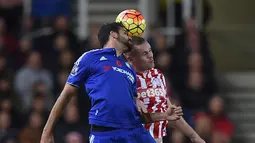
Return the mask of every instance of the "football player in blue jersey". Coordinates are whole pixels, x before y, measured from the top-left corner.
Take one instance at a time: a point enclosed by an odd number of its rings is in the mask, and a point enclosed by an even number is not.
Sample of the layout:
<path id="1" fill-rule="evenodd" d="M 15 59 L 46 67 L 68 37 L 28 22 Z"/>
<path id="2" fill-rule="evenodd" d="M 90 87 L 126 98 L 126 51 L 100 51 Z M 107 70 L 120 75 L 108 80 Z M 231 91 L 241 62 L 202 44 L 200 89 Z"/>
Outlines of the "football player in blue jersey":
<path id="1" fill-rule="evenodd" d="M 99 31 L 98 35 L 98 39 L 103 49 L 94 50 L 84 53 L 75 63 L 64 88 L 51 111 L 49 118 L 44 128 L 41 140 L 41 143 L 53 143 L 52 131 L 65 106 L 70 100 L 79 87 L 84 84 L 87 92 L 91 100 L 92 107 L 89 113 L 89 123 L 91 127 L 90 143 L 155 143 L 155 140 L 151 136 L 148 131 L 145 130 L 142 125 L 142 120 L 136 104 L 135 96 L 137 95 L 136 90 L 137 83 L 136 78 L 136 74 L 133 68 L 128 63 L 122 55 L 125 52 L 132 50 L 131 38 L 127 36 L 127 32 L 121 23 L 110 23 L 102 26 Z M 181 108 L 173 108 L 164 113 L 143 114 L 147 122 L 151 122 L 163 120 L 178 120 L 182 114 Z M 146 111 L 138 101 L 139 110 Z"/>

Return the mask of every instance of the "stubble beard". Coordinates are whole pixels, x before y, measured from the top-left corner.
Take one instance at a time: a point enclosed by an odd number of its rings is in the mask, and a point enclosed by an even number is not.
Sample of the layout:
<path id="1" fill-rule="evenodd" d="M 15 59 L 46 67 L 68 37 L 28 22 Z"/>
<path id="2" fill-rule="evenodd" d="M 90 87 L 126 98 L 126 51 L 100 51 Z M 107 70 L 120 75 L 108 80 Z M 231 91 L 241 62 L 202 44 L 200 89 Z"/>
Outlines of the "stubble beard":
<path id="1" fill-rule="evenodd" d="M 123 53 L 130 52 L 132 50 L 133 46 L 130 40 L 126 41 L 120 39 L 122 38 L 118 38 L 118 40 L 122 45 L 124 48 L 123 49 Z"/>

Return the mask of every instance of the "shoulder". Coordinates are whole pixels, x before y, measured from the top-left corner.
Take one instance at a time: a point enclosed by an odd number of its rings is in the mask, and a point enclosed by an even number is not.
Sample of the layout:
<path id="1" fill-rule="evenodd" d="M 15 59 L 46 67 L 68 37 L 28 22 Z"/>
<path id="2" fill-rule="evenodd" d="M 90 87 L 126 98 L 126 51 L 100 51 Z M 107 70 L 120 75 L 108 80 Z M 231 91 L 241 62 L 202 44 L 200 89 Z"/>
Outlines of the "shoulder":
<path id="1" fill-rule="evenodd" d="M 94 50 L 90 50 L 82 54 L 79 59 L 81 58 L 81 59 L 89 57 L 97 54 L 101 52 L 102 51 L 104 50 L 102 49 L 92 49 Z"/>
<path id="2" fill-rule="evenodd" d="M 155 71 L 159 74 L 163 74 L 162 71 L 156 68 L 151 69 Z"/>
<path id="3" fill-rule="evenodd" d="M 102 49 L 94 49 L 89 51 L 88 51 L 84 53 L 79 57 L 75 63 L 75 65 L 77 65 L 81 64 L 85 62 L 86 63 L 91 63 L 94 59 L 95 61 L 96 55 L 97 55 L 103 51 Z"/>
<path id="4" fill-rule="evenodd" d="M 29 71 L 27 68 L 21 68 L 21 69 L 17 71 L 15 77 L 18 78 L 23 78 L 24 76 L 25 75 L 30 72 Z"/>
<path id="5" fill-rule="evenodd" d="M 85 52 L 89 55 L 95 55 L 108 54 L 106 53 L 110 54 L 112 53 L 112 54 L 116 53 L 116 50 L 113 48 L 103 48 L 99 49 L 94 49 L 87 52 Z"/>
<path id="6" fill-rule="evenodd" d="M 97 57 L 107 54 L 111 54 L 116 53 L 114 48 L 102 48 L 100 49 L 95 49 L 88 51 L 84 53 L 79 58 L 76 62 L 77 63 L 79 63 L 81 61 L 87 61 L 91 62 L 96 60 L 97 59 L 99 58 Z"/>

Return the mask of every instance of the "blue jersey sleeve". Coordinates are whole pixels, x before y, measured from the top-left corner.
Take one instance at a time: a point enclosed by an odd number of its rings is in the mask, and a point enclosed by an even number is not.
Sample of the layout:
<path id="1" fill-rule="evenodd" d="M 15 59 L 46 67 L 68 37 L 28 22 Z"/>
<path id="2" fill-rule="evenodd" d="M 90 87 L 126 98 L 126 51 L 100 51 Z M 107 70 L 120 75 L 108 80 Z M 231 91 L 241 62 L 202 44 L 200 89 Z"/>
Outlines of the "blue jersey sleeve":
<path id="1" fill-rule="evenodd" d="M 91 64 L 88 56 L 90 55 L 86 53 L 85 53 L 75 62 L 71 72 L 68 77 L 67 82 L 69 84 L 78 88 L 80 87 L 80 85 L 84 83 L 88 77 L 90 73 L 90 64 Z"/>

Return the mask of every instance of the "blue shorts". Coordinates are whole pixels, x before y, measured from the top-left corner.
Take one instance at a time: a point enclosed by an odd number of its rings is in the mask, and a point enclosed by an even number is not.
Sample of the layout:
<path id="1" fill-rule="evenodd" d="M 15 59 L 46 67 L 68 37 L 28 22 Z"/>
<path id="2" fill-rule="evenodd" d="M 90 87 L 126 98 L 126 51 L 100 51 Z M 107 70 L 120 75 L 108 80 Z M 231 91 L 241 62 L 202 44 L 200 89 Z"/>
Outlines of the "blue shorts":
<path id="1" fill-rule="evenodd" d="M 140 128 L 130 129 L 119 129 L 111 131 L 99 132 L 95 132 L 91 131 L 89 139 L 89 143 L 156 143 L 154 139 L 150 134 L 144 127 L 138 127 Z"/>

